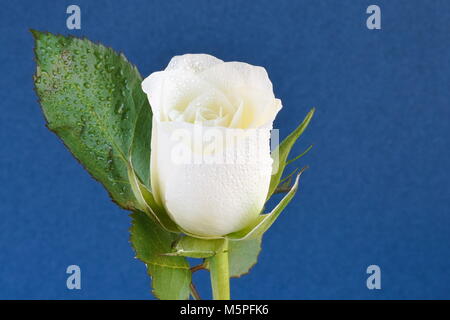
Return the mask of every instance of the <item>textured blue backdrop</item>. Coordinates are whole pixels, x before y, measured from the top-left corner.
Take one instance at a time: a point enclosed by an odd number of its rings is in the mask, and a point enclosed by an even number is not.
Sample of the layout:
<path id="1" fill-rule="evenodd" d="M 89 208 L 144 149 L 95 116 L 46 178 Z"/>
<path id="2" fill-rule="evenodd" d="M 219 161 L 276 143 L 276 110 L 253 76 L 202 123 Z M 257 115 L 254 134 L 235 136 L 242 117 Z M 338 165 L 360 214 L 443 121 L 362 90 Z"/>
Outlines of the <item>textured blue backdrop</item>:
<path id="1" fill-rule="evenodd" d="M 284 107 L 275 123 L 283 137 L 293 129 L 313 105 L 317 107 L 316 118 L 294 150 L 298 153 L 313 142 L 315 148 L 300 162 L 311 166 L 303 178 L 300 193 L 266 235 L 259 262 L 249 275 L 232 281 L 232 297 L 237 298 L 311 299 L 450 298 L 450 220 L 449 211 L 450 189 L 450 123 L 449 92 L 450 58 L 450 1 L 222 1 L 76 1 L 10 1 L 1 3 L 0 150 L 0 298 L 53 298 L 57 299 L 102 298 L 150 298 L 149 281 L 143 264 L 134 258 L 128 240 L 129 216 L 112 203 L 100 184 L 94 181 L 72 157 L 56 136 L 47 130 L 31 83 L 35 67 L 32 50 L 33 42 L 28 28 L 89 37 L 125 53 L 144 75 L 163 68 L 173 55 L 191 52 L 213 54 L 225 60 L 239 60 L 266 67 L 273 82 L 276 95 L 283 100 Z M 66 266 L 77 263 L 82 268 L 82 290 L 66 290 Z M 77 3 L 82 9 L 82 30 L 66 30 L 66 6 Z M 382 290 L 369 291 L 366 287 L 366 267 L 376 263 L 382 268 Z M 382 8 L 382 30 L 372 31 L 366 28 L 366 7 L 376 3 Z M 201 273 L 195 277 L 204 296 L 209 297 L 207 273 Z"/>

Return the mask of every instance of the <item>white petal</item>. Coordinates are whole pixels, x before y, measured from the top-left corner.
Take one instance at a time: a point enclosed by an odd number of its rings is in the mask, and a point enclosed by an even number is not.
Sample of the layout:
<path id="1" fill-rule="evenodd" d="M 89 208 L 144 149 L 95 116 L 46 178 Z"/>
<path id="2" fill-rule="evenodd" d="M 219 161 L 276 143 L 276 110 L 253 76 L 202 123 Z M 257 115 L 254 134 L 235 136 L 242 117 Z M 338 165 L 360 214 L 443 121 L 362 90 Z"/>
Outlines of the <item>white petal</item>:
<path id="1" fill-rule="evenodd" d="M 228 126 L 229 121 L 220 121 L 218 122 L 214 120 L 219 120 L 230 119 L 235 112 L 233 107 L 224 94 L 217 90 L 211 90 L 200 95 L 189 103 L 189 104 L 184 112 L 184 121 L 194 123 L 197 115 L 203 116 L 201 111 L 205 110 L 207 114 L 209 112 L 214 118 L 202 117 L 204 120 L 203 125 L 210 125 L 213 123 L 217 123 L 224 127 Z"/>
<path id="2" fill-rule="evenodd" d="M 216 236 L 223 235 L 240 230 L 252 222 L 260 213 L 263 207 L 270 183 L 272 162 L 269 147 L 270 128 L 261 129 L 256 137 L 258 146 L 262 148 L 257 154 L 250 153 L 248 148 L 255 145 L 254 141 L 245 138 L 245 134 L 251 134 L 250 130 L 245 130 L 215 127 L 204 127 L 182 122 L 164 122 L 154 121 L 152 141 L 152 187 L 157 196 L 158 201 L 164 205 L 175 222 L 188 232 L 204 236 Z M 181 145 L 192 151 L 194 155 L 199 153 L 195 146 L 205 146 L 205 143 L 199 142 L 208 130 L 214 130 L 224 137 L 228 134 L 237 135 L 237 141 L 244 142 L 243 146 L 237 143 L 232 148 L 224 143 L 222 151 L 219 147 L 217 153 L 225 154 L 221 163 L 207 163 L 190 158 L 189 161 L 181 162 L 174 157 L 174 150 Z M 179 140 L 172 139 L 175 135 L 183 132 L 192 138 L 183 145 Z M 196 136 L 195 130 L 199 129 L 203 130 L 201 135 Z M 235 157 L 230 157 L 236 152 Z M 231 160 L 226 163 L 227 158 Z"/>
<path id="3" fill-rule="evenodd" d="M 232 104 L 238 106 L 243 103 L 242 112 L 239 128 L 254 128 L 273 122 L 277 112 L 266 112 L 266 109 L 273 110 L 275 97 L 273 91 L 273 87 L 266 71 L 263 67 L 253 66 L 247 63 L 235 62 L 226 62 L 221 64 L 217 64 L 199 74 L 205 81 L 214 85 L 226 95 Z"/>
<path id="4" fill-rule="evenodd" d="M 159 72 L 155 72 L 150 75 L 146 78 L 145 78 L 141 84 L 142 90 L 147 94 L 151 108 L 152 108 L 153 117 L 156 117 L 161 120 L 168 120 L 163 118 L 161 113 L 161 109 L 163 104 L 163 87 L 165 76 L 163 71 Z"/>
<path id="5" fill-rule="evenodd" d="M 174 120 L 169 117 L 173 110 L 183 113 L 190 102 L 198 96 L 211 91 L 216 91 L 215 88 L 192 72 L 184 70 L 174 70 L 170 71 L 156 72 L 145 79 L 142 84 L 143 90 L 148 96 L 153 113 L 159 120 L 164 121 Z"/>
<path id="6" fill-rule="evenodd" d="M 187 70 L 195 73 L 203 71 L 217 64 L 223 63 L 223 61 L 213 56 L 206 54 L 183 54 L 185 55 L 174 56 L 169 63 L 165 70 Z"/>
<path id="7" fill-rule="evenodd" d="M 275 118 L 278 113 L 282 108 L 282 103 L 280 99 L 275 99 L 272 103 L 268 104 L 261 112 L 257 114 L 255 118 L 255 122 L 263 126 L 272 125 L 273 122 Z"/>

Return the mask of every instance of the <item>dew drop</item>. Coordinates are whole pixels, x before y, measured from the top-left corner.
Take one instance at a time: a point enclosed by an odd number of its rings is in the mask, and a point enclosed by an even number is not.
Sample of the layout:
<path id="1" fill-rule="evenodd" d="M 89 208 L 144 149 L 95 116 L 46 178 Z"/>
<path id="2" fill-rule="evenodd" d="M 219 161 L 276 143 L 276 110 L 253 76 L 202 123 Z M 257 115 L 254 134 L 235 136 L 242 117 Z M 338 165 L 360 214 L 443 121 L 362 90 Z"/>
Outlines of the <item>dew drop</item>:
<path id="1" fill-rule="evenodd" d="M 123 114 L 125 107 L 123 103 L 121 103 L 121 104 L 117 106 L 116 111 L 116 113 L 121 115 L 122 114 Z"/>

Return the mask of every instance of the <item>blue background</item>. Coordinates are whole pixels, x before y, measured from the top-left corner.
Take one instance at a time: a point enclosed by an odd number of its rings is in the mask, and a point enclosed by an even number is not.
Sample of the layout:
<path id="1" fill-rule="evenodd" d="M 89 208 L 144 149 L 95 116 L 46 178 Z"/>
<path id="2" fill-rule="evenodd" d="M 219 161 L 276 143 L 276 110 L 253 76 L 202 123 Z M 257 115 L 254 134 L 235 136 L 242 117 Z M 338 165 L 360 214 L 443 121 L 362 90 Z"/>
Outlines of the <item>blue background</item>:
<path id="1" fill-rule="evenodd" d="M 232 296 L 237 299 L 411 299 L 450 298 L 450 220 L 449 211 L 450 189 L 450 110 L 449 106 L 450 44 L 450 2 L 446 1 L 221 1 L 75 1 L 82 9 L 82 30 L 66 30 L 68 1 L 8 1 L 1 4 L 0 151 L 0 298 L 63 299 L 151 299 L 145 265 L 136 259 L 128 242 L 130 220 L 127 213 L 114 205 L 100 184 L 94 181 L 73 158 L 56 136 L 47 130 L 33 89 L 32 78 L 35 68 L 32 37 L 27 28 L 88 37 L 124 52 L 145 76 L 164 67 L 173 55 L 191 52 L 213 54 L 225 60 L 243 61 L 266 67 L 273 82 L 276 96 L 282 99 L 284 108 L 278 115 L 275 125 L 284 137 L 300 122 L 311 107 L 317 107 L 316 115 L 307 131 L 296 146 L 295 153 L 299 153 L 312 143 L 315 148 L 299 162 L 311 166 L 303 177 L 301 191 L 266 235 L 259 261 L 250 274 L 232 281 Z M 380 265 L 382 272 L 382 290 L 366 289 L 366 267 L 372 264 Z M 81 265 L 82 290 L 66 289 L 66 267 L 71 264 Z M 382 9 L 382 30 L 368 30 L 366 8 L 377 3 Z M 200 272 L 195 278 L 204 297 L 209 297 L 208 273 Z"/>

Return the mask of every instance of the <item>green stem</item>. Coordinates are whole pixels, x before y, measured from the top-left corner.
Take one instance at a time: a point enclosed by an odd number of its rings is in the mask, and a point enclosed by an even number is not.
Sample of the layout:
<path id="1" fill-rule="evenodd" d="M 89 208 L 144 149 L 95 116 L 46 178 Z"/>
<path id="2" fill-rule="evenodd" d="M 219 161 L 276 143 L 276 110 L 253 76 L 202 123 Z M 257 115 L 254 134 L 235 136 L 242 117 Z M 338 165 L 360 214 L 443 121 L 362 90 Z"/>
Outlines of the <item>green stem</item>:
<path id="1" fill-rule="evenodd" d="M 210 272 L 211 283 L 213 295 L 213 300 L 230 300 L 229 272 L 228 249 L 228 240 L 225 238 L 223 246 L 221 251 L 214 256 L 210 258 L 209 266 Z"/>

